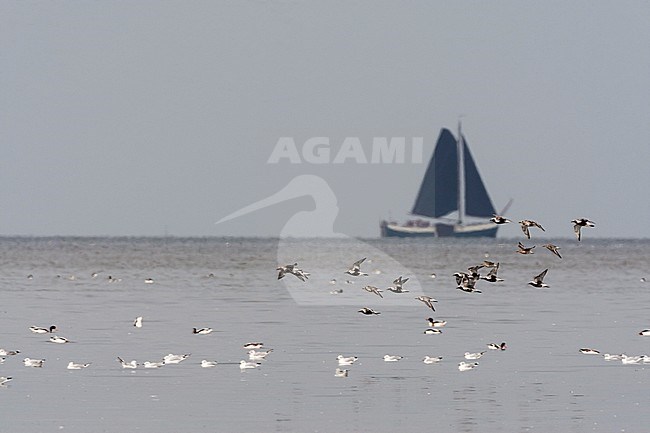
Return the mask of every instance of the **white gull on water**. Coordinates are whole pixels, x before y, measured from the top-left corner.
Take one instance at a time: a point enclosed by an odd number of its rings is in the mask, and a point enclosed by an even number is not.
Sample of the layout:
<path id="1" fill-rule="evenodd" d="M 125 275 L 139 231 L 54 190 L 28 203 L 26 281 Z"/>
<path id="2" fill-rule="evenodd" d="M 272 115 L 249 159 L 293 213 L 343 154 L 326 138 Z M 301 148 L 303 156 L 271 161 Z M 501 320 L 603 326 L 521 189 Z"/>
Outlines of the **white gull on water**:
<path id="1" fill-rule="evenodd" d="M 358 357 L 354 356 L 352 356 L 346 357 L 342 355 L 337 355 L 338 364 L 341 366 L 354 364 L 358 359 Z"/>
<path id="2" fill-rule="evenodd" d="M 178 364 L 183 361 L 190 357 L 191 354 L 173 354 L 164 355 L 163 360 L 165 364 Z"/>
<path id="3" fill-rule="evenodd" d="M 472 363 L 468 363 L 463 361 L 458 364 L 458 370 L 462 372 L 463 371 L 468 371 L 473 369 L 479 365 L 477 362 Z"/>
<path id="4" fill-rule="evenodd" d="M 249 360 L 254 361 L 259 361 L 265 359 L 273 350 L 274 349 L 269 349 L 265 351 L 258 351 L 252 350 L 248 351 L 249 356 Z"/>
<path id="5" fill-rule="evenodd" d="M 70 361 L 67 366 L 67 369 L 74 370 L 76 370 L 86 368 L 90 366 L 92 364 L 90 363 L 75 363 L 71 361 Z"/>
<path id="6" fill-rule="evenodd" d="M 240 363 L 240 368 L 241 370 L 250 369 L 254 369 L 260 366 L 262 364 L 258 362 L 250 362 L 243 360 L 241 360 Z"/>
<path id="7" fill-rule="evenodd" d="M 45 360 L 46 359 L 37 359 L 25 358 L 23 361 L 24 365 L 28 367 L 39 367 L 37 368 L 43 367 Z"/>

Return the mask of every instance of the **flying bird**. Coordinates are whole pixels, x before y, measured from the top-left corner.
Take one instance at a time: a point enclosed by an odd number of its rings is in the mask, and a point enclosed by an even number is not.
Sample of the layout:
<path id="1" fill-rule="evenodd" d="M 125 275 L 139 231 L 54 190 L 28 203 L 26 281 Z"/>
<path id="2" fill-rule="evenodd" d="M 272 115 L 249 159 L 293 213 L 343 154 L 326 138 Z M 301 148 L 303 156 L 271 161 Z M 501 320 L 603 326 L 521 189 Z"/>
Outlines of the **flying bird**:
<path id="1" fill-rule="evenodd" d="M 521 220 L 523 221 L 519 221 L 522 230 L 528 239 L 530 239 L 530 235 L 529 228 L 532 227 L 536 227 L 542 230 L 542 232 L 546 230 L 538 223 L 532 220 Z"/>
<path id="2" fill-rule="evenodd" d="M 437 300 L 431 297 L 427 296 L 420 296 L 415 298 L 415 299 L 420 301 L 422 302 L 434 311 L 435 311 L 435 309 L 433 305 L 433 302 L 438 302 Z"/>
<path id="3" fill-rule="evenodd" d="M 481 291 L 475 288 L 476 280 L 477 279 L 471 278 L 464 278 L 458 285 L 457 289 L 466 292 L 471 293 L 473 292 L 478 293 L 482 293 Z"/>
<path id="4" fill-rule="evenodd" d="M 541 245 L 544 247 L 561 259 L 562 259 L 562 257 L 559 252 L 559 247 L 556 246 L 556 245 L 548 243 L 548 244 Z"/>
<path id="5" fill-rule="evenodd" d="M 518 242 L 518 249 L 517 251 L 518 253 L 523 255 L 534 254 L 534 251 L 532 251 L 535 247 L 536 246 L 529 247 L 523 246 L 525 245 L 520 242 Z"/>
<path id="6" fill-rule="evenodd" d="M 297 266 L 297 262 L 293 264 L 289 264 L 282 266 L 277 267 L 276 269 L 278 272 L 278 280 L 283 278 L 287 273 L 292 273 L 295 266 Z"/>
<path id="7" fill-rule="evenodd" d="M 468 267 L 469 274 L 472 279 L 477 280 L 480 278 L 480 274 L 478 271 L 486 265 L 482 264 L 479 264 L 481 265 L 477 265 Z"/>
<path id="8" fill-rule="evenodd" d="M 456 278 L 456 283 L 457 285 L 461 285 L 465 280 L 469 279 L 473 279 L 470 275 L 464 272 L 457 272 L 452 275 Z"/>
<path id="9" fill-rule="evenodd" d="M 505 218 L 505 217 L 495 214 L 494 213 L 492 218 L 490 218 L 490 221 L 498 225 L 509 223 L 512 221 L 510 220 Z"/>
<path id="10" fill-rule="evenodd" d="M 486 281 L 494 283 L 495 282 L 500 282 L 504 281 L 503 279 L 498 277 L 497 274 L 499 267 L 499 263 L 497 263 L 490 271 L 486 276 L 481 276 L 480 279 L 486 280 Z"/>
<path id="11" fill-rule="evenodd" d="M 394 293 L 408 293 L 409 291 L 403 289 L 403 284 L 404 284 L 410 279 L 408 278 L 404 279 L 400 276 L 392 282 L 396 285 L 394 286 L 388 287 L 387 291 L 388 290 Z"/>
<path id="12" fill-rule="evenodd" d="M 365 257 L 353 263 L 353 265 L 344 273 L 346 273 L 353 276 L 368 276 L 368 274 L 360 271 L 360 266 L 366 259 Z"/>
<path id="13" fill-rule="evenodd" d="M 595 223 L 586 218 L 578 218 L 571 221 L 574 225 L 574 231 L 578 241 L 581 241 L 581 228 L 584 227 L 595 227 Z"/>
<path id="14" fill-rule="evenodd" d="M 305 280 L 309 278 L 309 274 L 297 268 L 297 263 L 289 264 L 282 266 L 277 267 L 276 270 L 278 270 L 278 280 L 283 278 L 287 274 L 291 274 L 295 276 L 302 281 L 307 281 Z"/>
<path id="15" fill-rule="evenodd" d="M 543 284 L 543 280 L 545 276 L 548 271 L 548 269 L 546 269 L 538 275 L 534 277 L 534 279 L 528 283 L 530 285 L 537 288 L 546 288 L 551 287 L 544 283 Z"/>
<path id="16" fill-rule="evenodd" d="M 368 286 L 363 287 L 363 290 L 373 293 L 377 295 L 382 298 L 383 298 L 383 295 L 381 295 L 381 289 L 378 288 L 373 286 L 368 285 Z"/>
<path id="17" fill-rule="evenodd" d="M 293 274 L 294 275 L 302 281 L 304 282 L 305 281 L 309 278 L 310 274 L 306 272 L 305 272 L 301 269 L 294 269 Z"/>

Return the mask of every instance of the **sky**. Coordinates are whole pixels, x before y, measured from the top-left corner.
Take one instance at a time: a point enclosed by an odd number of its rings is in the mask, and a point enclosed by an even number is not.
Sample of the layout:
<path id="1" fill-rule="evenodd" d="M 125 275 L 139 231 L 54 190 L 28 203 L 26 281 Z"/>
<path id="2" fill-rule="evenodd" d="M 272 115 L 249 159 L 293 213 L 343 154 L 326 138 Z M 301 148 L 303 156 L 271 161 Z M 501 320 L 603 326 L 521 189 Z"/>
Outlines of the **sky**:
<path id="1" fill-rule="evenodd" d="M 584 216 L 596 222 L 590 237 L 650 238 L 648 189 L 650 182 L 650 4 L 646 1 L 408 1 L 182 1 L 31 1 L 0 1 L 0 236 L 278 236 L 300 225 L 298 232 L 316 236 L 341 235 L 368 238 L 378 237 L 381 219 L 407 220 L 441 127 L 456 131 L 458 119 L 496 209 L 515 199 L 506 216 L 513 220 L 532 219 L 544 225 L 548 237 L 573 237 L 571 219 Z M 404 138 L 404 162 L 391 158 L 372 164 L 374 138 Z M 221 218 L 284 190 L 285 200 L 217 224 Z M 502 227 L 499 237 L 522 236 L 517 224 Z M 420 141 L 422 157 L 418 159 L 412 143 Z M 315 211 L 324 203 L 329 209 L 325 216 Z M 331 155 L 313 156 L 327 148 Z"/>

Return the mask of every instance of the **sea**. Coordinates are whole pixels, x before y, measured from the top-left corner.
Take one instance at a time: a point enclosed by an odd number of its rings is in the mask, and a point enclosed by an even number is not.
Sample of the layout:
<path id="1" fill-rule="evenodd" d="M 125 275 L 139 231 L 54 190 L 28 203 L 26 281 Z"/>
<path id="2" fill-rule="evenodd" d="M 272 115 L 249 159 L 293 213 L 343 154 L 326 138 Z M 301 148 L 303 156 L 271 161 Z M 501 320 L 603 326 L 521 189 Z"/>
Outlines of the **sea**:
<path id="1" fill-rule="evenodd" d="M 518 239 L 364 239 L 152 238 L 0 237 L 0 349 L 21 351 L 0 363 L 0 375 L 13 380 L 0 387 L 0 432 L 417 432 L 648 432 L 650 365 L 606 361 L 603 354 L 650 355 L 650 338 L 638 334 L 650 326 L 649 240 L 593 239 L 585 228 L 582 243 L 570 238 L 523 240 L 526 245 L 537 245 L 532 255 L 516 254 Z M 487 260 L 499 263 L 500 283 L 477 282 L 475 294 L 457 290 L 454 274 Z M 240 370 L 240 360 L 249 360 L 244 344 L 256 341 L 273 350 L 257 368 Z M 191 354 L 184 362 L 155 369 L 142 368 L 143 361 L 159 361 L 167 354 Z M 71 340 L 66 344 L 49 343 L 50 334 L 33 334 L 28 327 L 57 325 L 56 334 Z M 279 280 L 277 266 L 294 263 L 310 276 L 305 282 L 290 274 Z M 359 357 L 344 377 L 335 377 L 338 355 Z M 425 335 L 428 317 L 448 322 L 439 335 Z M 404 284 L 404 294 L 386 290 L 399 275 L 410 280 Z M 547 268 L 545 289 L 536 289 L 527 283 Z M 369 275 L 353 277 L 345 272 L 362 257 L 361 271 Z M 42 369 L 22 365 L 26 357 L 45 360 Z M 560 246 L 561 260 L 541 246 L 549 242 Z M 435 298 L 435 312 L 415 298 L 424 295 Z M 92 364 L 81 371 L 65 369 L 69 361 Z M 140 364 L 137 369 L 123 369 L 117 357 Z M 465 352 L 486 352 L 476 361 L 464 360 Z M 210 327 L 215 331 L 206 335 L 193 335 L 193 328 Z M 475 369 L 460 372 L 459 362 L 477 362 Z M 507 342 L 507 350 L 488 350 L 487 344 Z M 433 364 L 422 363 L 425 356 L 441 356 L 443 361 Z M 202 359 L 217 361 L 216 368 L 201 368 Z M 367 316 L 357 311 L 365 306 L 381 313 Z M 385 354 L 403 356 L 398 362 L 384 362 Z M 382 297 L 362 289 L 369 285 L 380 288 Z M 601 354 L 582 355 L 580 348 L 597 349 Z M 143 316 L 142 328 L 132 326 L 137 316 Z"/>

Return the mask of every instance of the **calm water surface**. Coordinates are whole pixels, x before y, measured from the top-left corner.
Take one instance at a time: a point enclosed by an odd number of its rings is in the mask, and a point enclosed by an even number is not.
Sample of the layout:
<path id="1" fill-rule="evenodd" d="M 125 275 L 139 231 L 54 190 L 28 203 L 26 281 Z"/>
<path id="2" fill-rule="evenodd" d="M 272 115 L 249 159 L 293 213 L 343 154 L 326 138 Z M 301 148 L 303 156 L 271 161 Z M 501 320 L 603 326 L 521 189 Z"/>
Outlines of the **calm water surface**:
<path id="1" fill-rule="evenodd" d="M 646 410 L 650 401 L 648 366 L 604 361 L 601 356 L 579 354 L 580 347 L 592 347 L 604 353 L 650 354 L 650 338 L 636 335 L 650 326 L 650 287 L 639 280 L 648 274 L 650 241 L 555 239 L 564 258 L 560 260 L 539 246 L 531 257 L 515 254 L 517 240 L 451 241 L 358 240 L 186 239 L 72 238 L 0 238 L 0 347 L 22 352 L 0 364 L 0 375 L 15 379 L 0 390 L 0 432 L 216 432 L 446 431 L 451 432 L 631 432 L 648 431 Z M 458 292 L 452 274 L 487 259 L 500 262 L 501 284 L 479 283 L 481 295 Z M 157 369 L 123 370 L 115 358 L 157 361 L 167 353 L 192 353 L 186 362 Z M 273 351 L 259 369 L 241 372 L 237 363 L 246 356 L 243 343 L 262 340 Z M 483 351 L 488 343 L 507 341 L 507 351 L 488 351 L 474 370 L 460 373 L 457 367 L 465 352 Z M 383 299 L 360 289 L 368 283 L 386 289 L 399 274 L 409 278 L 406 295 L 384 292 Z M 276 265 L 296 262 L 312 276 L 304 284 L 292 276 L 277 281 Z M 47 342 L 48 335 L 32 334 L 27 327 L 54 325 L 74 343 L 59 345 Z M 345 379 L 334 377 L 337 354 L 360 357 Z M 449 321 L 441 335 L 423 335 L 429 316 Z M 353 261 L 368 256 L 362 267 L 370 276 L 354 278 L 343 273 Z M 526 283 L 547 267 L 549 290 L 534 289 Z M 413 297 L 423 293 L 438 299 L 435 314 Z M 47 359 L 42 369 L 23 367 L 23 357 Z M 93 363 L 86 370 L 70 371 L 65 368 L 69 361 Z M 363 316 L 356 311 L 365 306 L 382 311 L 380 316 Z M 192 327 L 212 327 L 216 331 L 208 335 L 192 335 Z M 386 353 L 405 356 L 399 363 L 385 363 L 382 358 Z M 221 365 L 206 370 L 199 366 L 201 359 L 217 360 Z M 422 364 L 424 355 L 444 357 L 438 365 Z M 144 327 L 138 330 L 131 325 L 136 316 L 144 316 Z M 342 294 L 329 294 L 340 287 Z"/>

